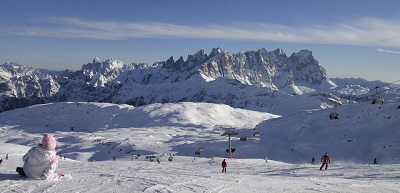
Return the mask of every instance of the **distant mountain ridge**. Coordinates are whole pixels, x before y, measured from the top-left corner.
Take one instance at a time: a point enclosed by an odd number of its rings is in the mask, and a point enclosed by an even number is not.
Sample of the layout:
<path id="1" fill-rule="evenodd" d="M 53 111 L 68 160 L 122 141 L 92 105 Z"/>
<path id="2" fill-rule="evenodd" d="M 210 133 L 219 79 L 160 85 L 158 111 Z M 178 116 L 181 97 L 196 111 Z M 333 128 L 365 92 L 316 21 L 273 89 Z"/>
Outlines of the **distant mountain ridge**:
<path id="1" fill-rule="evenodd" d="M 292 54 L 288 57 L 281 48 L 270 52 L 263 48 L 256 51 L 249 51 L 232 54 L 219 48 L 214 48 L 208 55 L 203 49 L 192 55 L 188 55 L 186 61 L 182 56 L 176 61 L 171 57 L 167 60 L 149 65 L 144 63 L 134 64 L 136 63 L 126 64 L 121 61 L 110 59 L 103 61 L 96 57 L 91 63 L 83 65 L 80 71 L 54 71 L 42 69 L 34 69 L 29 66 L 10 62 L 0 65 L 0 97 L 1 103 L 0 112 L 13 109 L 41 103 L 73 101 L 74 102 L 105 102 L 138 106 L 155 103 L 183 102 L 203 102 L 227 104 L 233 107 L 273 112 L 278 113 L 283 104 L 277 104 L 275 98 L 286 98 L 288 103 L 296 105 L 296 110 L 301 110 L 313 108 L 327 108 L 347 102 L 345 99 L 368 100 L 373 94 L 372 89 L 376 86 L 376 82 L 370 87 L 363 85 L 355 86 L 350 78 L 347 84 L 345 80 L 333 79 L 340 82 L 339 86 L 333 81 L 327 77 L 326 71 L 312 55 L 312 51 L 304 50 Z M 297 100 L 315 100 L 315 106 L 309 107 L 298 105 Z M 398 95 L 399 91 L 391 92 L 391 95 Z M 357 95 L 348 97 L 349 93 Z M 345 85 L 352 85 L 351 89 Z M 364 80 L 360 82 L 369 82 Z"/>

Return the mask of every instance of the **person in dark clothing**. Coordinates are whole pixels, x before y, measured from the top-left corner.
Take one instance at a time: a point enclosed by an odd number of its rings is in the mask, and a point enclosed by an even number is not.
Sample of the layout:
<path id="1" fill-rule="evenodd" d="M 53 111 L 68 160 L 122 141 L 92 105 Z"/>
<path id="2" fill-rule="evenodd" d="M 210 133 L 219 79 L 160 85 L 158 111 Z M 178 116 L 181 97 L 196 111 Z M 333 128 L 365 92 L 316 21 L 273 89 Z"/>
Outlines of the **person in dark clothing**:
<path id="1" fill-rule="evenodd" d="M 328 166 L 329 162 L 330 164 L 330 159 L 328 155 L 328 153 L 324 153 L 326 154 L 322 156 L 321 161 L 322 162 L 323 162 L 322 166 L 320 168 L 321 171 L 324 166 L 325 166 L 325 170 L 327 170 Z"/>
<path id="2" fill-rule="evenodd" d="M 315 158 L 313 157 L 312 156 L 311 165 L 314 165 L 315 163 Z"/>
<path id="3" fill-rule="evenodd" d="M 18 172 L 20 176 L 26 177 L 26 174 L 24 172 L 23 167 L 17 167 L 16 170 L 17 174 Z"/>
<path id="4" fill-rule="evenodd" d="M 374 164 L 378 164 L 377 158 L 374 158 L 373 162 Z"/>
<path id="5" fill-rule="evenodd" d="M 222 168 L 222 173 L 226 173 L 226 170 L 227 164 L 225 160 L 226 159 L 224 159 L 221 164 Z"/>

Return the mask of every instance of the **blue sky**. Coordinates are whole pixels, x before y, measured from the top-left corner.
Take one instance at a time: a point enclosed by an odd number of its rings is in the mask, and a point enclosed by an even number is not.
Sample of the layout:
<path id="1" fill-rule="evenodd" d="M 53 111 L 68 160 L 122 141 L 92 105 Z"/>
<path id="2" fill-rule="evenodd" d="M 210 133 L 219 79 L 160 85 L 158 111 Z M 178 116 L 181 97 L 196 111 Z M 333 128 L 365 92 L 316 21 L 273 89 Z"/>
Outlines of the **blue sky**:
<path id="1" fill-rule="evenodd" d="M 303 49 L 312 50 L 314 56 L 327 71 L 328 77 L 360 77 L 370 80 L 380 80 L 392 82 L 400 79 L 400 0 L 394 0 L 240 0 L 121 0 L 117 1 L 101 0 L 71 0 L 65 1 L 43 0 L 27 0 L 23 1 L 7 0 L 0 0 L 0 63 L 13 62 L 30 65 L 34 67 L 61 70 L 66 69 L 77 70 L 97 56 L 102 60 L 110 58 L 120 60 L 126 63 L 150 63 L 167 60 L 171 55 L 176 59 L 182 55 L 186 60 L 187 55 L 194 54 L 203 48 L 208 54 L 212 48 L 218 47 L 231 53 L 266 48 L 269 52 L 281 47 L 288 56 Z"/>

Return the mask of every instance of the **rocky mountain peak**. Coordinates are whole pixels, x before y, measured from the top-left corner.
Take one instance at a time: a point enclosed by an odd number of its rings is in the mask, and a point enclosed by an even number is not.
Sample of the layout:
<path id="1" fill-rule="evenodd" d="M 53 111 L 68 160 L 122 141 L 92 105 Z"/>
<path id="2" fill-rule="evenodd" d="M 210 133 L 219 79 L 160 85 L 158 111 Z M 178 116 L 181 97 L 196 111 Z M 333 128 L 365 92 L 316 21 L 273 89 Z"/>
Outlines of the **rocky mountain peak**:
<path id="1" fill-rule="evenodd" d="M 312 51 L 306 50 L 301 50 L 300 52 L 294 53 L 288 58 L 288 63 L 290 68 L 295 76 L 295 80 L 298 81 L 303 81 L 308 84 L 315 85 L 320 85 L 326 87 L 330 87 L 334 86 L 334 83 L 330 82 L 327 77 L 326 72 L 326 71 L 312 55 Z"/>
<path id="2" fill-rule="evenodd" d="M 295 53 L 294 51 L 290 57 L 291 60 L 296 62 L 297 63 L 299 67 L 305 67 L 311 65 L 318 66 L 319 64 L 317 60 L 315 60 L 312 54 L 312 51 L 306 50 L 300 50 L 302 51 Z"/>
<path id="3" fill-rule="evenodd" d="M 125 64 L 121 61 L 116 60 L 112 59 L 108 59 L 102 62 L 101 62 L 99 58 L 95 57 L 97 58 L 94 58 L 92 63 L 89 63 L 82 66 L 81 70 L 86 72 L 97 73 L 103 74 L 111 71 L 116 70 L 122 69 L 122 68 L 124 65 Z"/>
<path id="4" fill-rule="evenodd" d="M 286 57 L 286 53 L 280 48 L 279 48 L 275 50 L 274 49 L 273 53 L 278 56 L 282 56 Z"/>
<path id="5" fill-rule="evenodd" d="M 8 70 L 12 73 L 16 75 L 23 76 L 32 74 L 33 70 L 34 71 L 33 67 L 32 67 L 28 65 L 21 64 L 14 62 L 7 62 L 1 65 L 1 67 Z"/>
<path id="6" fill-rule="evenodd" d="M 209 58 L 210 56 L 210 58 L 215 56 L 221 53 L 222 51 L 219 47 L 217 48 L 213 48 L 211 52 Z"/>
<path id="7" fill-rule="evenodd" d="M 92 64 L 101 64 L 101 60 L 97 57 L 96 56 L 93 60 Z"/>

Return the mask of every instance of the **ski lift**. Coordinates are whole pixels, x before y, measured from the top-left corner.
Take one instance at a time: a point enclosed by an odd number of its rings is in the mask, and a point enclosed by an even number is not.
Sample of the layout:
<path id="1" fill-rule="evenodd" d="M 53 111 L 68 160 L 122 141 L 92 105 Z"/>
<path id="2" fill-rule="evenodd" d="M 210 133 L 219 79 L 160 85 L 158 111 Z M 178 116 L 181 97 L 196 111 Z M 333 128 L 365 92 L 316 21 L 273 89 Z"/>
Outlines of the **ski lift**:
<path id="1" fill-rule="evenodd" d="M 201 151 L 204 151 L 205 149 L 205 147 L 201 144 L 203 143 L 199 144 L 199 149 L 197 150 Z"/>
<path id="2" fill-rule="evenodd" d="M 337 107 L 335 104 L 335 110 L 332 112 L 331 112 L 329 116 L 330 120 L 336 119 L 340 119 L 338 117 L 338 112 L 337 114 L 336 107 Z"/>
<path id="3" fill-rule="evenodd" d="M 336 119 L 340 119 L 338 117 L 338 113 L 336 112 L 332 112 L 329 117 L 331 120 Z"/>
<path id="4" fill-rule="evenodd" d="M 226 128 L 223 130 L 225 130 L 223 134 L 220 136 L 233 136 L 238 134 L 238 132 L 236 132 L 234 128 Z"/>
<path id="5" fill-rule="evenodd" d="M 378 93 L 378 88 L 380 87 L 376 86 L 375 89 L 376 89 L 376 93 L 372 102 L 372 104 L 383 104 L 384 100 L 383 101 L 383 97 L 381 97 Z"/>
<path id="6" fill-rule="evenodd" d="M 246 141 L 247 139 L 247 137 L 246 136 L 242 136 L 241 138 L 240 136 L 240 141 Z"/>
<path id="7" fill-rule="evenodd" d="M 261 132 L 256 132 L 252 135 L 255 137 L 257 137 L 261 136 Z"/>
<path id="8" fill-rule="evenodd" d="M 235 148 L 231 148 L 231 152 L 233 153 L 236 149 Z M 229 148 L 228 149 L 227 147 L 226 152 L 229 153 Z"/>
<path id="9" fill-rule="evenodd" d="M 384 101 L 383 98 L 378 95 L 375 95 L 374 100 L 373 98 L 372 104 L 383 104 Z"/>
<path id="10" fill-rule="evenodd" d="M 221 133 L 221 136 L 225 136 L 229 134 L 228 133 L 226 130 L 222 135 Z"/>
<path id="11" fill-rule="evenodd" d="M 154 160 L 155 159 L 158 157 L 154 156 L 146 156 L 146 159 L 149 159 L 152 163 Z"/>

